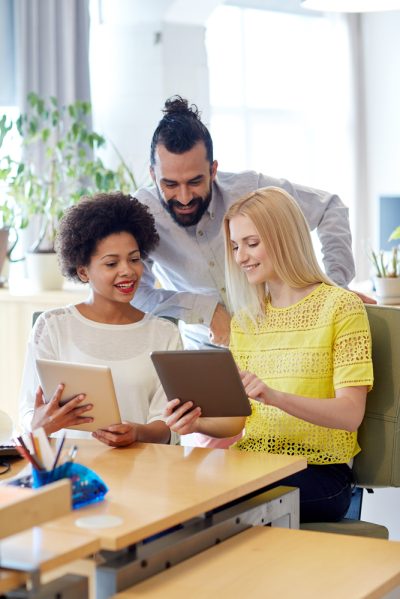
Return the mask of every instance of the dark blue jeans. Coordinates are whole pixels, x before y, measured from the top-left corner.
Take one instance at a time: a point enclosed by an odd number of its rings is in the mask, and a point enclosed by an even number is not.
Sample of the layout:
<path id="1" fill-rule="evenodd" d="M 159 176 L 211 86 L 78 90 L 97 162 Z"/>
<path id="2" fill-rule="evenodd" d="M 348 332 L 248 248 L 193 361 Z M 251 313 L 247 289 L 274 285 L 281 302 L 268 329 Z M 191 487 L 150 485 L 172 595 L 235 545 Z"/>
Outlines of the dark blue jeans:
<path id="1" fill-rule="evenodd" d="M 350 504 L 353 484 L 352 472 L 347 464 L 330 464 L 328 465 L 309 465 L 307 469 L 279 481 L 279 485 L 293 486 L 300 488 L 300 522 L 322 522 L 337 521 L 344 517 Z"/>

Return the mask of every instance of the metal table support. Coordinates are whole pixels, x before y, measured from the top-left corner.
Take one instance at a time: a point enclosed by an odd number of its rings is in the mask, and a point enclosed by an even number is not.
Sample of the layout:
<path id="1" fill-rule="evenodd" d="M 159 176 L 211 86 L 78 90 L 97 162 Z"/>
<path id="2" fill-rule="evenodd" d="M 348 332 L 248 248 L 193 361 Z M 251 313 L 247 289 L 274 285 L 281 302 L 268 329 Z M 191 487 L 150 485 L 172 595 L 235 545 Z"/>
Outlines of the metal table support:
<path id="1" fill-rule="evenodd" d="M 299 489 L 280 486 L 215 511 L 200 516 L 182 524 L 178 530 L 174 529 L 162 535 L 135 544 L 120 552 L 101 552 L 103 562 L 96 569 L 96 577 L 97 599 L 105 599 L 198 553 L 233 536 L 252 526 L 268 525 L 290 528 L 299 528 Z"/>

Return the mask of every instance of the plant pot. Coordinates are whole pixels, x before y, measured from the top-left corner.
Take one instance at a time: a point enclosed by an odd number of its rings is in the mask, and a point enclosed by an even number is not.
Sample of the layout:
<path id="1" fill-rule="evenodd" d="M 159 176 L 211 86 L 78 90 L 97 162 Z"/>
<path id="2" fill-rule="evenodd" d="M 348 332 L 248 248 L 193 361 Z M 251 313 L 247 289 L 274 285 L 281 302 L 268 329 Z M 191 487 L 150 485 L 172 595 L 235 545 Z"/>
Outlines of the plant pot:
<path id="1" fill-rule="evenodd" d="M 58 290 L 62 289 L 64 280 L 59 268 L 57 256 L 55 252 L 27 252 L 26 257 L 26 261 L 28 277 L 35 291 Z"/>
<path id="2" fill-rule="evenodd" d="M 400 277 L 375 277 L 374 281 L 376 292 L 376 296 L 378 303 L 382 304 L 393 305 L 400 304 Z"/>
<path id="3" fill-rule="evenodd" d="M 0 286 L 4 285 L 5 277 L 6 276 L 2 276 L 3 267 L 4 267 L 7 256 L 8 248 L 8 244 L 9 228 L 1 228 L 0 231 Z"/>
<path id="4" fill-rule="evenodd" d="M 8 279 L 9 261 L 11 260 L 10 256 L 17 243 L 18 239 L 18 235 L 14 228 L 14 241 L 10 242 L 10 227 L 2 227 L 0 230 L 0 286 L 1 288 Z"/>

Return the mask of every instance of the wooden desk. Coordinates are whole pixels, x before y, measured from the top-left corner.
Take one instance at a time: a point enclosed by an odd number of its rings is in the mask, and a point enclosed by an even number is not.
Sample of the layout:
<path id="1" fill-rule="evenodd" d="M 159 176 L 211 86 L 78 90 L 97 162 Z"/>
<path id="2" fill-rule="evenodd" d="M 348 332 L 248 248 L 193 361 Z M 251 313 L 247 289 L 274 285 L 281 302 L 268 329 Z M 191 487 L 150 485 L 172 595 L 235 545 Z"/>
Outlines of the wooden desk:
<path id="1" fill-rule="evenodd" d="M 74 593 L 77 598 L 87 598 L 88 588 L 87 578 L 81 576 L 71 575 L 55 580 L 43 586 L 40 579 L 42 574 L 67 563 L 90 555 L 99 550 L 100 546 L 99 539 L 83 531 L 79 535 L 75 532 L 61 532 L 36 526 L 71 511 L 71 485 L 69 480 L 62 480 L 35 490 L 5 485 L 0 486 L 0 558 L 0 595 L 20 586 L 29 581 L 33 598 L 39 597 L 61 596 L 64 590 Z M 54 591 L 53 595 L 47 594 L 50 585 Z"/>
<path id="2" fill-rule="evenodd" d="M 36 527 L 3 540 L 0 544 L 1 561 L 9 568 L 17 568 L 22 571 L 36 569 L 42 573 L 47 572 L 72 561 L 85 557 L 96 552 L 100 549 L 100 543 L 98 538 L 82 530 L 80 533 L 54 530 L 43 526 Z"/>
<path id="3" fill-rule="evenodd" d="M 122 523 L 111 528 L 90 528 L 90 533 L 100 539 L 100 545 L 103 550 L 103 561 L 96 569 L 97 599 L 105 599 L 156 572 L 257 523 L 274 521 L 290 513 L 295 522 L 299 512 L 298 490 L 280 487 L 263 493 L 264 488 L 306 467 L 306 460 L 301 457 L 262 455 L 231 450 L 207 449 L 149 444 L 140 444 L 124 449 L 111 449 L 95 441 L 79 440 L 78 461 L 95 470 L 110 488 L 105 500 L 47 524 L 45 528 L 60 532 L 82 532 L 76 523 L 80 518 L 103 515 L 122 518 Z M 160 537 L 149 542 L 144 539 L 164 532 Z M 247 496 L 254 492 L 260 495 L 249 500 Z M 236 499 L 238 504 L 225 506 Z M 168 530 L 177 525 L 177 530 Z"/>
<path id="4" fill-rule="evenodd" d="M 104 514 L 120 517 L 124 521 L 119 527 L 90 529 L 91 533 L 100 538 L 102 549 L 118 550 L 227 503 L 259 490 L 305 468 L 306 458 L 241 452 L 233 450 L 207 449 L 151 444 L 139 444 L 123 449 L 111 449 L 96 441 L 79 439 L 77 460 L 96 471 L 110 488 L 105 501 L 87 507 L 55 521 L 47 525 L 59 530 L 80 531 L 76 524 L 77 517 Z"/>
<path id="5" fill-rule="evenodd" d="M 9 570 L 0 570 L 0 595 L 5 593 L 18 587 L 26 582 L 27 578 L 26 573 Z"/>
<path id="6" fill-rule="evenodd" d="M 254 527 L 165 571 L 113 597 L 116 599 L 130 599 L 139 598 L 164 599 L 169 596 L 178 599 L 205 599 L 226 596 L 232 599 L 247 597 L 254 599 L 276 598 L 287 599 L 346 599 L 382 597 L 400 585 L 400 543 L 382 540 L 270 527 Z"/>
<path id="7" fill-rule="evenodd" d="M 51 485 L 35 490 L 26 489 L 13 486 L 0 486 L 0 539 L 8 538 L 0 542 L 0 564 L 2 568 L 14 568 L 20 571 L 0 570 L 0 594 L 10 591 L 24 583 L 33 576 L 38 586 L 40 582 L 40 573 L 42 569 L 53 567 L 71 560 L 77 556 L 82 557 L 98 549 L 99 543 L 96 538 L 90 539 L 86 536 L 83 540 L 76 535 L 69 539 L 57 535 L 58 546 L 54 534 L 52 539 L 48 539 L 50 532 L 46 533 L 44 541 L 42 532 L 40 528 L 32 528 L 49 520 L 60 516 L 71 511 L 71 488 L 70 481 L 62 480 Z M 29 528 L 28 532 L 19 532 Z M 41 561 L 37 558 L 40 553 Z"/>
<path id="8" fill-rule="evenodd" d="M 71 493 L 70 482 L 66 480 L 61 480 L 54 484 L 37 490 L 36 491 L 12 486 L 0 486 L 0 539 L 14 534 L 26 529 L 43 523 L 53 518 L 56 518 L 71 511 Z"/>

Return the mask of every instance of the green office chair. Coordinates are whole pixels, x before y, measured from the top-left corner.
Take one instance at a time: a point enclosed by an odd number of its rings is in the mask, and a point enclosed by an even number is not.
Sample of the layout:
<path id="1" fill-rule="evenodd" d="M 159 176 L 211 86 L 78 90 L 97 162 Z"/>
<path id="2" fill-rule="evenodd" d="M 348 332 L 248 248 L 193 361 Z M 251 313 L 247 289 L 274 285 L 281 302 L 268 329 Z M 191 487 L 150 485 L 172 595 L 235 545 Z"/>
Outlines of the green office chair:
<path id="1" fill-rule="evenodd" d="M 362 450 L 354 459 L 353 470 L 357 486 L 351 503 L 358 503 L 355 516 L 359 519 L 361 512 L 362 491 L 367 488 L 371 493 L 374 487 L 400 487 L 400 308 L 383 306 L 366 305 L 372 336 L 372 352 L 374 371 L 374 387 L 367 397 L 367 406 L 366 413 L 358 434 L 359 443 Z M 354 518 L 354 504 L 341 522 L 325 523 L 305 523 L 299 526 L 303 529 L 382 538 L 388 538 L 389 534 L 387 528 L 381 525 L 362 521 Z"/>
<path id="2" fill-rule="evenodd" d="M 35 311 L 34 313 L 33 311 L 32 318 L 32 327 L 33 327 L 37 319 L 40 315 L 43 312 L 41 311 Z"/>

